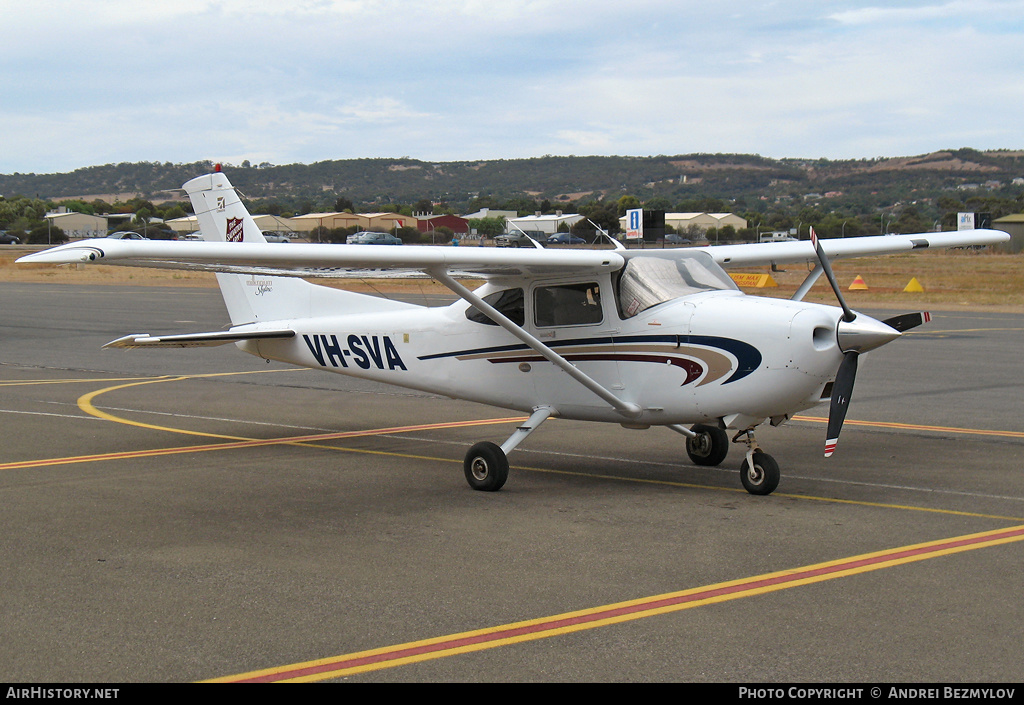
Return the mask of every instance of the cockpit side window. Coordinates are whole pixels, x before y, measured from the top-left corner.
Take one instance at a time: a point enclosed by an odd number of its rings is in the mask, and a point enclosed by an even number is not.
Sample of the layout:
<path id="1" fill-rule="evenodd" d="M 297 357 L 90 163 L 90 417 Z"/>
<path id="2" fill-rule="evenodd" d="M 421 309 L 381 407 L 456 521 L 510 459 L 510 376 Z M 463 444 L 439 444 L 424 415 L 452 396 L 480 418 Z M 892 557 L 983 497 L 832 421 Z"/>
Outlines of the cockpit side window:
<path id="1" fill-rule="evenodd" d="M 483 301 L 493 307 L 517 325 L 521 326 L 525 323 L 524 300 L 524 290 L 519 288 L 498 291 L 483 297 Z M 471 305 L 466 311 L 466 318 L 471 321 L 488 325 L 498 325 L 482 312 Z"/>
<path id="2" fill-rule="evenodd" d="M 584 325 L 600 324 L 603 320 L 599 285 L 595 282 L 585 283 L 557 285 L 539 287 L 534 290 L 534 322 L 537 327 Z"/>

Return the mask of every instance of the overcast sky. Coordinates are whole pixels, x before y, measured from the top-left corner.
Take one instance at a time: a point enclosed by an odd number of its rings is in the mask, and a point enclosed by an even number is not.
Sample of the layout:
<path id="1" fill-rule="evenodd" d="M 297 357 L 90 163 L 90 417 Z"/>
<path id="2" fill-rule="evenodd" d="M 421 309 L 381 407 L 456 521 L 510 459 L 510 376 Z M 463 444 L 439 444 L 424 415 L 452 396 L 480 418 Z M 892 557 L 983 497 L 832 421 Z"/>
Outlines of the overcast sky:
<path id="1" fill-rule="evenodd" d="M 1024 149 L 1024 0 L 963 0 L 928 2 L 673 0 L 301 0 L 35 0 L 0 0 L 0 173 L 48 173 L 123 161 L 309 163 L 333 159 L 406 156 L 432 162 L 562 155 L 646 155 L 694 153 L 755 153 L 770 157 L 843 158 L 916 155 L 944 148 Z"/>

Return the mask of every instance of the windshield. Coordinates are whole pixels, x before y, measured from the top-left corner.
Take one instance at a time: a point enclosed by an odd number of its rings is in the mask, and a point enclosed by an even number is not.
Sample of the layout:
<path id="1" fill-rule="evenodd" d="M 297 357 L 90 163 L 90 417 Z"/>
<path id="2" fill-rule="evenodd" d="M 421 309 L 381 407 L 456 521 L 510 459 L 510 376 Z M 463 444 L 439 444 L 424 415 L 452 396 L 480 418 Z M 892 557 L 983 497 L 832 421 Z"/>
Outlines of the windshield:
<path id="1" fill-rule="evenodd" d="M 623 317 L 628 318 L 660 303 L 699 292 L 719 290 L 737 290 L 735 283 L 714 261 L 706 252 L 694 252 L 683 255 L 676 250 L 671 256 L 660 256 L 653 254 L 636 255 L 629 258 L 619 280 L 618 302 Z"/>

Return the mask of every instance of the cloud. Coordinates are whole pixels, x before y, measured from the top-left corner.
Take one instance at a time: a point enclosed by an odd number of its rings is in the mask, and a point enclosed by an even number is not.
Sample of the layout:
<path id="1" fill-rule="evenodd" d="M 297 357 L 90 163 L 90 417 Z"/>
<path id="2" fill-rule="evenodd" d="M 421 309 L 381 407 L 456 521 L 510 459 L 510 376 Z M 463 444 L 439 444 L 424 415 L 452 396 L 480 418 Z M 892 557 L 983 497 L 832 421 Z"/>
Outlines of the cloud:
<path id="1" fill-rule="evenodd" d="M 878 156 L 880 148 L 901 155 L 954 146 L 1019 147 L 1022 22 L 1024 0 L 911 3 L 896 7 L 852 1 L 838 12 L 804 0 L 767 3 L 636 0 L 627 6 L 605 0 L 439 0 L 431 5 L 409 0 L 307 0 L 290 4 L 252 0 L 183 0 L 173 4 L 118 0 L 98 4 L 49 1 L 29 4 L 0 0 L 7 36 L 0 50 L 7 71 L 0 73 L 0 134 L 4 135 L 0 172 L 61 170 L 120 160 L 189 161 L 229 154 L 281 163 L 341 158 L 407 155 L 434 161 L 558 154 L 642 154 L 745 151 L 774 156 Z"/>
<path id="2" fill-rule="evenodd" d="M 926 4 L 907 7 L 877 6 L 860 7 L 831 14 L 830 18 L 844 25 L 866 25 L 919 23 L 936 20 L 955 20 L 968 24 L 991 21 L 1004 22 L 1007 17 L 1020 19 L 1024 4 L 1018 0 L 954 0 L 950 2 L 935 4 Z"/>

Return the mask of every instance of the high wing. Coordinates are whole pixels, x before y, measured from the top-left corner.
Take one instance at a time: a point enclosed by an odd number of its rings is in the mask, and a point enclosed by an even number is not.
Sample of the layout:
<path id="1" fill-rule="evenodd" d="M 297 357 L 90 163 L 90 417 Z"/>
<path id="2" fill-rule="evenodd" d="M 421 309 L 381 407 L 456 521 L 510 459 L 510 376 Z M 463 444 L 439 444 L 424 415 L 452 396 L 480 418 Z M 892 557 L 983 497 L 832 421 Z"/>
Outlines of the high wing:
<path id="1" fill-rule="evenodd" d="M 895 254 L 931 248 L 943 248 L 990 245 L 1008 241 L 1010 236 L 1003 231 L 978 229 L 948 232 L 875 236 L 819 240 L 826 256 L 831 260 L 854 257 Z M 805 262 L 816 263 L 818 259 L 811 240 L 715 246 L 706 248 L 721 267 L 728 268 L 774 264 Z"/>
<path id="2" fill-rule="evenodd" d="M 560 274 L 580 275 L 621 269 L 626 258 L 619 250 L 506 249 L 475 247 L 399 247 L 360 245 L 310 244 L 287 248 L 267 243 L 188 242 L 93 239 L 70 243 L 19 258 L 18 263 L 87 263 L 312 278 L 337 278 L 423 275 L 432 276 L 437 272 L 479 278 L 556 276 Z M 1008 233 L 994 230 L 968 230 L 964 231 L 820 240 L 826 256 L 830 259 L 903 253 L 923 249 L 991 245 L 1009 240 Z M 810 241 L 710 246 L 685 250 L 705 250 L 724 268 L 800 262 L 817 262 L 817 255 Z M 662 257 L 673 250 L 658 250 Z"/>
<path id="3" fill-rule="evenodd" d="M 574 250 L 506 249 L 475 247 L 401 247 L 370 245 L 305 244 L 286 249 L 271 243 L 182 241 L 147 241 L 92 239 L 67 244 L 19 258 L 18 263 L 50 263 L 57 264 L 88 263 L 261 275 L 324 278 L 372 277 L 393 274 L 429 274 L 437 271 L 483 279 L 517 276 L 556 276 L 560 274 L 583 274 L 620 269 L 624 263 L 623 256 L 612 250 Z"/>

